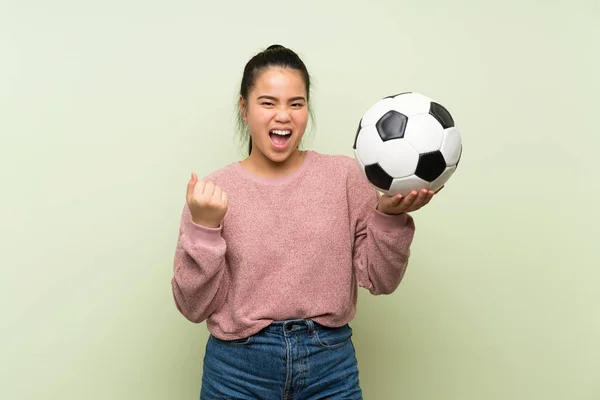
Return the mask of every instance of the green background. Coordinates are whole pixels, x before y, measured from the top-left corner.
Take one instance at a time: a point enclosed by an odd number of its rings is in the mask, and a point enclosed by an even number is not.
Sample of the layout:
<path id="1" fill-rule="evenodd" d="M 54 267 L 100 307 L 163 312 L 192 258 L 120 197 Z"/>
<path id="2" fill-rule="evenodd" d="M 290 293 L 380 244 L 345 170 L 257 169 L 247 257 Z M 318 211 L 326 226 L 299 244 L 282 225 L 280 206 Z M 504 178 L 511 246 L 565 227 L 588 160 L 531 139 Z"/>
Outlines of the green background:
<path id="1" fill-rule="evenodd" d="M 234 113 L 243 65 L 254 53 L 276 42 L 291 47 L 303 57 L 314 79 L 316 130 L 308 135 L 307 147 L 326 153 L 349 155 L 358 121 L 367 108 L 383 96 L 404 91 L 418 91 L 444 104 L 453 114 L 462 134 L 464 149 L 460 167 L 436 199 L 414 215 L 417 228 L 409 269 L 399 289 L 391 296 L 374 297 L 360 290 L 358 317 L 352 323 L 365 399 L 454 400 L 600 399 L 600 312 L 598 238 L 598 138 L 600 7 L 598 1 L 373 1 L 235 2 L 110 0 L 97 2 L 23 0 L 0 2 L 0 261 L 1 327 L 0 399 L 34 399 L 198 399 L 204 346 L 208 335 L 205 324 L 193 325 L 177 312 L 171 294 L 172 263 L 186 184 L 192 170 L 201 176 L 244 156 L 234 133 Z"/>

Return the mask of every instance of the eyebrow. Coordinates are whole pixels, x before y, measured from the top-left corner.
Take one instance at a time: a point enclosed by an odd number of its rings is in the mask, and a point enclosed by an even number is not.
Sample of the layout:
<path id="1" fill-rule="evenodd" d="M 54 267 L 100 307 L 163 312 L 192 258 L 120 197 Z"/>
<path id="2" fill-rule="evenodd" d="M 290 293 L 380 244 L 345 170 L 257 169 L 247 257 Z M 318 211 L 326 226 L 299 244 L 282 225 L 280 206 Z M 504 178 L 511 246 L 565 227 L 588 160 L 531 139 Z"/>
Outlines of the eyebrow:
<path id="1" fill-rule="evenodd" d="M 266 95 L 262 95 L 257 98 L 257 100 L 263 99 L 274 100 L 272 101 L 277 101 L 278 99 L 272 96 Z M 305 101 L 307 100 L 302 96 L 299 96 L 289 99 L 289 101 L 296 101 L 300 100 Z"/>

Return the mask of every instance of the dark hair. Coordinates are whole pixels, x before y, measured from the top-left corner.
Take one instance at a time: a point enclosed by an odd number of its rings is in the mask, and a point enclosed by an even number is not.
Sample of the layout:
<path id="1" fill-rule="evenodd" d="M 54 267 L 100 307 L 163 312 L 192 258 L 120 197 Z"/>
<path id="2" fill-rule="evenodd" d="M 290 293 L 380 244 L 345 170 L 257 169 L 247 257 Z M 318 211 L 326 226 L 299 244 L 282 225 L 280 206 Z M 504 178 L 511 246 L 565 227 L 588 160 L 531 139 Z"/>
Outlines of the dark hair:
<path id="1" fill-rule="evenodd" d="M 248 95 L 253 88 L 259 75 L 266 69 L 270 67 L 280 67 L 293 69 L 300 72 L 304 81 L 307 95 L 307 101 L 309 105 L 309 112 L 313 117 L 312 108 L 310 105 L 310 89 L 311 87 L 310 76 L 304 63 L 296 52 L 281 45 L 274 44 L 251 58 L 245 66 L 243 73 L 239 94 L 247 103 Z M 242 141 L 248 140 L 248 155 L 252 152 L 252 141 L 246 125 L 240 112 L 238 112 L 238 127 L 242 134 Z M 311 121 L 314 125 L 314 116 Z M 237 105 L 239 111 L 239 102 Z"/>

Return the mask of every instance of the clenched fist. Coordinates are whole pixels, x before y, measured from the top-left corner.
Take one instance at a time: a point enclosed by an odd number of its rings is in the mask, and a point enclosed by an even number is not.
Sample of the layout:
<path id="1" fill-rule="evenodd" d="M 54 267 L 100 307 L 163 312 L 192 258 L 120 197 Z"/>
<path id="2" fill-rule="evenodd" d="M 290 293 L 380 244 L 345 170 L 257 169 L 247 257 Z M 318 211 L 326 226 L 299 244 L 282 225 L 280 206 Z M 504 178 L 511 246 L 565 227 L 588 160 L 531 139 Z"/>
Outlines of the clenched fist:
<path id="1" fill-rule="evenodd" d="M 195 173 L 193 173 L 187 187 L 187 203 L 191 213 L 193 222 L 199 225 L 211 228 L 218 228 L 226 213 L 228 208 L 228 200 L 225 192 L 218 186 L 211 182 L 199 181 Z"/>

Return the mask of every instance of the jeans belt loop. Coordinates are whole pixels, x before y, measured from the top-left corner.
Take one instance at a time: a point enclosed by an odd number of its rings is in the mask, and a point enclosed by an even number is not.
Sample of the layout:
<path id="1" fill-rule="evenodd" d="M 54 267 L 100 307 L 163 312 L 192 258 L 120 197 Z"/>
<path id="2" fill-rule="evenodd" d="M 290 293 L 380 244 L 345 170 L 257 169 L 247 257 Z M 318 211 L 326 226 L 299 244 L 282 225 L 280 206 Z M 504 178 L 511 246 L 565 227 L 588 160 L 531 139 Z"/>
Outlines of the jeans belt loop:
<path id="1" fill-rule="evenodd" d="M 309 319 L 307 319 L 308 334 L 310 338 L 311 337 L 314 335 L 315 330 L 315 326 L 313 321 Z"/>

